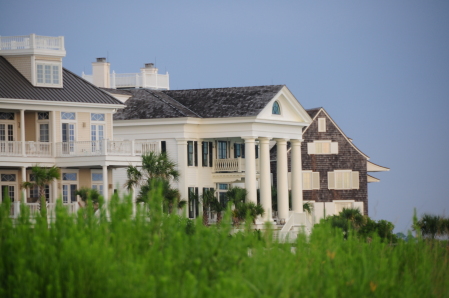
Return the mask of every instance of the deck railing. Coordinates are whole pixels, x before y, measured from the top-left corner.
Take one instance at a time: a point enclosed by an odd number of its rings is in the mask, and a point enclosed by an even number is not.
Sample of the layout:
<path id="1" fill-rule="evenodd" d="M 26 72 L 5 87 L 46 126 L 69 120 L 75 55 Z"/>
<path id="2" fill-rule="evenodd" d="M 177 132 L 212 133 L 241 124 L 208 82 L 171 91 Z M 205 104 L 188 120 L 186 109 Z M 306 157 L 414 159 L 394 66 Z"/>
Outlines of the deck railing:
<path id="1" fill-rule="evenodd" d="M 54 37 L 46 36 L 42 36 L 31 34 L 32 35 L 20 36 L 0 36 L 0 50 L 15 50 L 32 49 L 55 50 L 64 51 L 64 36 Z"/>
<path id="2" fill-rule="evenodd" d="M 233 158 L 231 159 L 216 159 L 214 160 L 214 164 L 213 166 L 214 172 L 245 172 L 246 162 L 245 158 Z M 259 171 L 259 159 L 256 159 L 256 171 Z"/>
<path id="3" fill-rule="evenodd" d="M 169 74 L 157 74 L 127 73 L 117 74 L 113 72 L 110 76 L 111 88 L 139 88 L 162 89 L 169 89 Z M 93 75 L 87 75 L 83 73 L 82 78 L 93 84 Z"/>
<path id="4" fill-rule="evenodd" d="M 54 143 L 48 142 L 36 142 L 28 141 L 24 142 L 25 154 L 23 154 L 22 143 L 21 141 L 0 141 L 0 156 L 5 156 L 44 157 L 53 157 L 51 156 L 62 157 L 89 156 L 112 155 L 130 156 L 139 155 L 150 152 L 159 152 L 159 142 L 140 140 L 135 141 L 131 140 L 123 141 L 105 140 L 93 141 L 57 142 L 56 145 L 56 153 L 54 156 L 52 147 Z"/>

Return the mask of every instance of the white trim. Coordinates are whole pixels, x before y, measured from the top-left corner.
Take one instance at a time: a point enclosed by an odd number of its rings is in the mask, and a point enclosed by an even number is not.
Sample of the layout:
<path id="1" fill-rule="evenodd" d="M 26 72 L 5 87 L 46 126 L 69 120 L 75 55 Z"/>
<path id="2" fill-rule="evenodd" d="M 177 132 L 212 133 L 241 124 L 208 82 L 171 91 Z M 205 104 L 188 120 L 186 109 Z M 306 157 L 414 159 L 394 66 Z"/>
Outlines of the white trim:
<path id="1" fill-rule="evenodd" d="M 31 108 L 34 110 L 48 111 L 48 108 L 45 106 L 54 106 L 59 110 L 64 109 L 63 107 L 67 106 L 74 107 L 85 107 L 91 111 L 93 107 L 94 108 L 98 108 L 109 109 L 121 109 L 126 106 L 123 104 L 110 104 L 88 103 L 71 102 L 59 101 L 54 101 L 36 100 L 26 99 L 4 98 L 0 98 L 0 103 L 11 104 L 11 107 L 4 106 L 1 108 L 8 109 L 21 109 L 16 107 L 19 105 L 25 105 L 30 106 L 28 105 L 39 106 Z M 31 110 L 29 107 L 27 110 Z"/>

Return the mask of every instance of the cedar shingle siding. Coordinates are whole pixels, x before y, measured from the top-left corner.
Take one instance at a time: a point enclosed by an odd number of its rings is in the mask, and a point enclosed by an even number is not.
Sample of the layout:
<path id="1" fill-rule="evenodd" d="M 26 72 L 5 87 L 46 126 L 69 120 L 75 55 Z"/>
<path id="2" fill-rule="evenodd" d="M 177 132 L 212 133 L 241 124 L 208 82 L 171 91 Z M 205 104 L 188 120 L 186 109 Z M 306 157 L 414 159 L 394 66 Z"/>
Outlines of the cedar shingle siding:
<path id="1" fill-rule="evenodd" d="M 309 170 L 320 172 L 320 190 L 303 190 L 303 196 L 304 202 L 310 201 L 325 202 L 330 202 L 334 200 L 352 200 L 364 202 L 364 214 L 368 214 L 367 175 L 367 158 L 357 150 L 354 147 L 337 128 L 323 110 L 317 109 L 307 111 L 311 117 L 315 117 L 314 120 L 306 130 L 303 136 L 304 141 L 301 146 L 302 154 L 302 168 L 304 171 Z M 359 172 L 359 189 L 344 190 L 328 189 L 328 177 L 327 173 L 335 170 L 350 170 Z M 315 140 L 330 140 L 333 142 L 338 142 L 338 154 L 317 154 L 309 155 L 307 152 L 307 144 Z M 271 149 L 271 171 L 273 174 L 273 182 L 275 187 L 277 182 L 276 171 L 276 145 Z M 318 132 L 318 118 L 326 118 L 326 132 Z M 291 170 L 291 159 L 289 150 L 288 155 L 288 165 L 289 173 Z"/>

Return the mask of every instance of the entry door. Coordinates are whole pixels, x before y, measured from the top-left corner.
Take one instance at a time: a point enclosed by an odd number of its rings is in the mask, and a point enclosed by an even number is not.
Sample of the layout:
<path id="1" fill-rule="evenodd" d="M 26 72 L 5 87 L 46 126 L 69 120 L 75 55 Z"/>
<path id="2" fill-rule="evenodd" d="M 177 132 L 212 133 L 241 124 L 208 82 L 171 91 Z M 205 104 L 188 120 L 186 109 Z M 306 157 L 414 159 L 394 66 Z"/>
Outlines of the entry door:
<path id="1" fill-rule="evenodd" d="M 12 143 L 7 143 L 14 141 L 14 128 L 13 124 L 0 124 L 0 152 L 13 152 L 14 150 L 14 144 Z"/>
<path id="2" fill-rule="evenodd" d="M 62 123 L 62 135 L 63 149 L 63 153 L 67 154 L 72 153 L 74 152 L 75 132 L 75 124 L 67 123 Z"/>
<path id="3" fill-rule="evenodd" d="M 2 203 L 5 198 L 6 198 L 5 195 L 9 197 L 12 203 L 13 202 L 15 201 L 15 185 L 1 185 L 1 193 L 0 195 Z"/>
<path id="4" fill-rule="evenodd" d="M 76 202 L 77 200 L 76 195 L 77 185 L 75 184 L 64 184 L 62 185 L 63 195 L 63 203 L 69 203 Z"/>
<path id="5" fill-rule="evenodd" d="M 92 152 L 98 151 L 102 151 L 102 141 L 104 137 L 104 125 L 91 125 L 91 134 L 92 148 Z"/>

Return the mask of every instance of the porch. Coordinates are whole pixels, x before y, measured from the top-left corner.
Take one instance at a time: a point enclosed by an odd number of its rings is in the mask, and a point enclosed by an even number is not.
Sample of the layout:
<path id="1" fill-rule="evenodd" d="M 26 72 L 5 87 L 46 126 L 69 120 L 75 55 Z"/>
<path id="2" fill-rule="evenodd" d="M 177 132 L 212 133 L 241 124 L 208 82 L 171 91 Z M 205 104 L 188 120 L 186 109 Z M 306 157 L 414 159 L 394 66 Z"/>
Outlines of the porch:
<path id="1" fill-rule="evenodd" d="M 239 157 L 239 158 L 217 159 L 213 159 L 213 172 L 217 173 L 222 172 L 238 172 L 240 173 L 245 172 L 246 163 L 246 159 L 244 158 Z M 256 159 L 256 172 L 259 173 L 260 169 L 260 163 L 259 159 Z"/>

